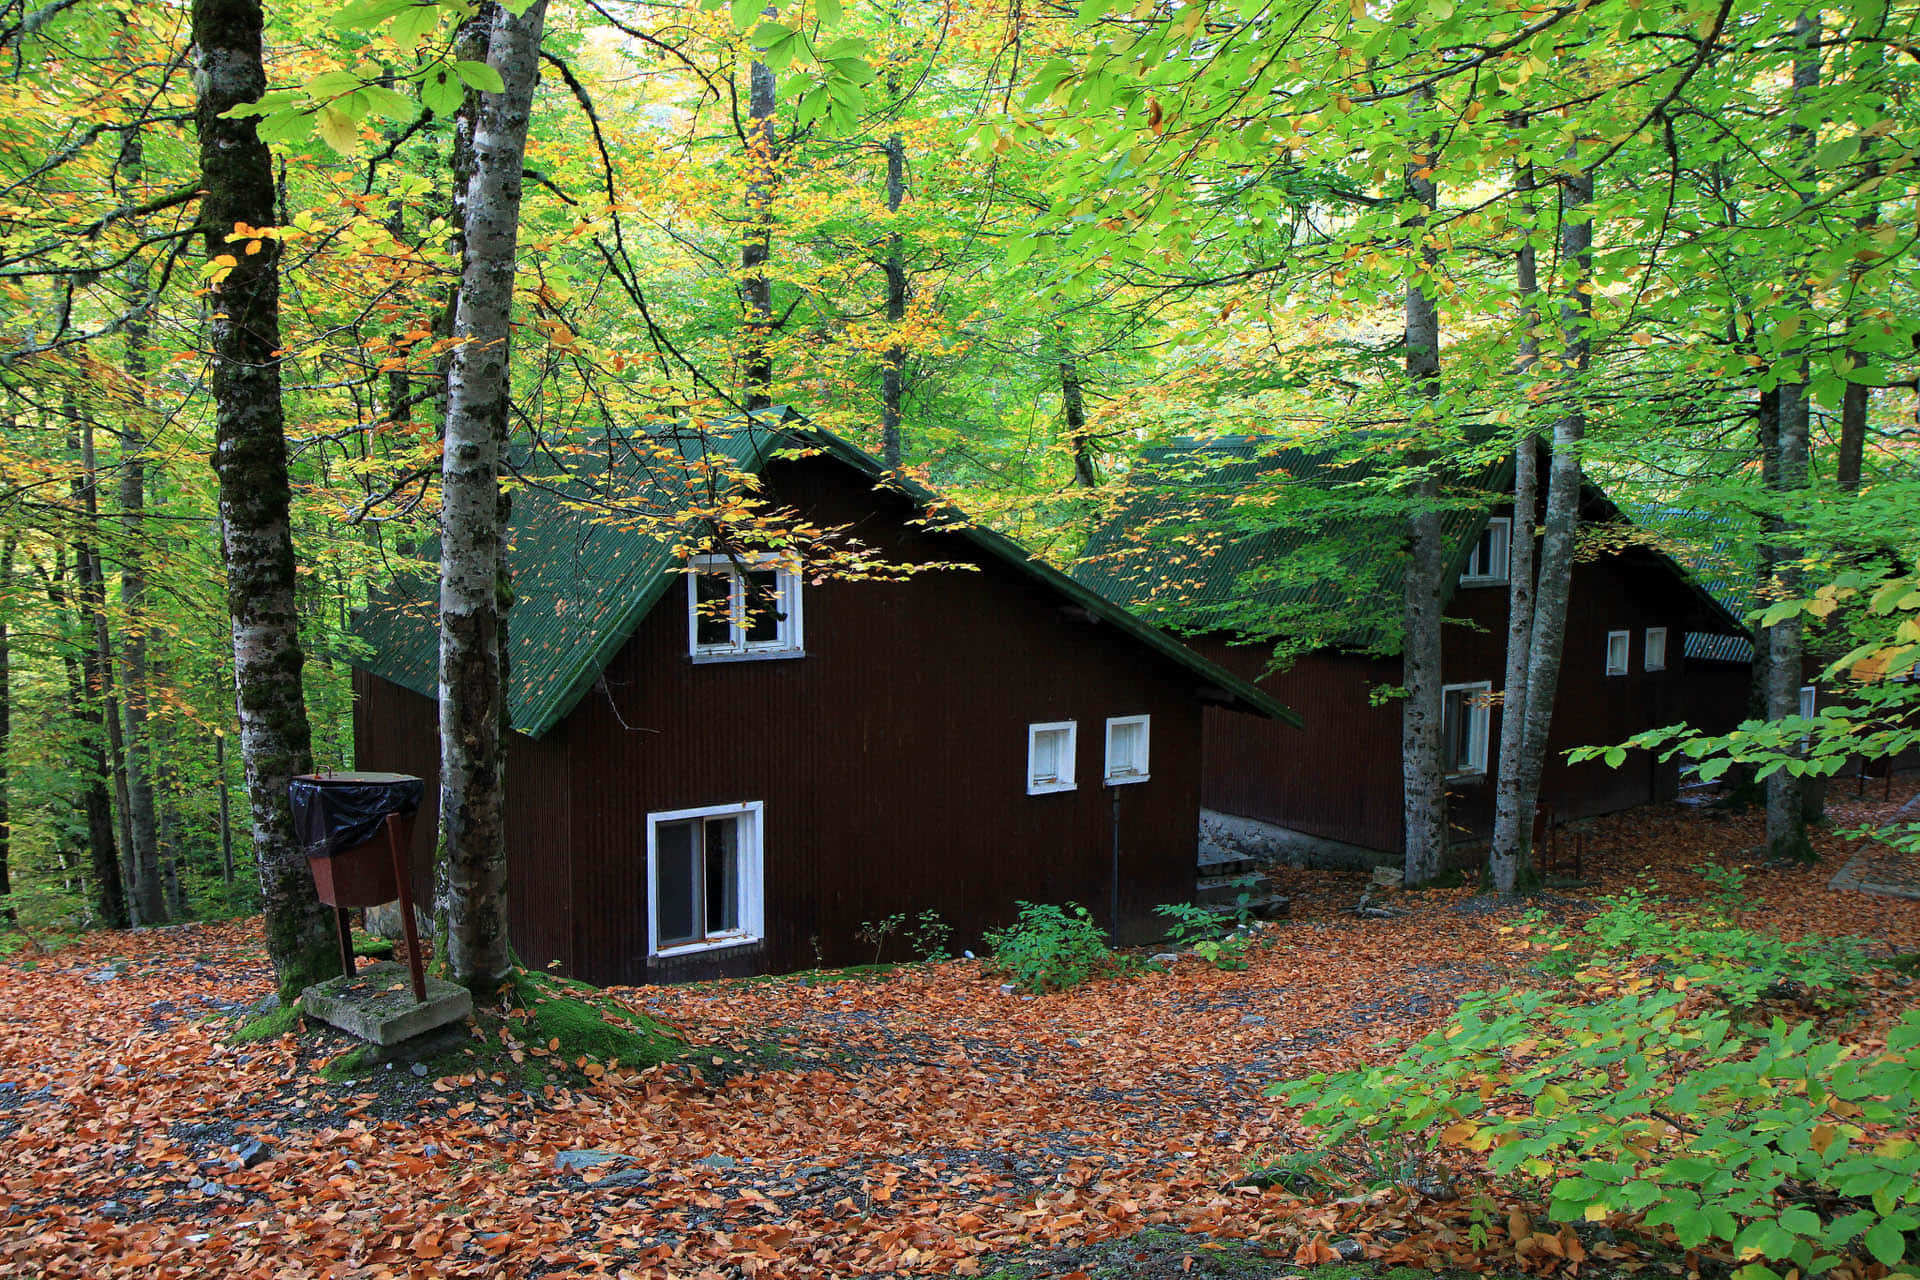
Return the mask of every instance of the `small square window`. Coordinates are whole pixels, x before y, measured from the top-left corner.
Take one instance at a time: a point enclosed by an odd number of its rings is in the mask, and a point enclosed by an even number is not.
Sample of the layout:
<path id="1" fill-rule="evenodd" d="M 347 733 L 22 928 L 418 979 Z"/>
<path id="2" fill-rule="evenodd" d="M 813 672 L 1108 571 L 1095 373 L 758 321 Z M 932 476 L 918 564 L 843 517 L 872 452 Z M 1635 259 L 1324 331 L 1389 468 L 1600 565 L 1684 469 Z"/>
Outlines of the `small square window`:
<path id="1" fill-rule="evenodd" d="M 778 557 L 765 555 L 745 556 L 706 555 L 694 558 L 688 577 L 688 651 L 695 661 L 725 661 L 751 658 L 803 656 L 800 575 Z"/>
<path id="2" fill-rule="evenodd" d="M 1496 517 L 1489 520 L 1476 542 L 1460 578 L 1461 585 L 1493 585 L 1507 582 L 1509 577 L 1511 529 L 1511 518 Z"/>
<path id="3" fill-rule="evenodd" d="M 674 954 L 742 945 L 758 940 L 763 932 L 761 806 L 760 802 L 648 814 L 649 955 Z"/>
<path id="4" fill-rule="evenodd" d="M 1148 781 L 1149 774 L 1150 717 L 1145 715 L 1108 718 L 1106 725 L 1105 780 L 1110 786 Z"/>
<path id="5" fill-rule="evenodd" d="M 1486 774 L 1490 732 L 1491 682 L 1482 682 L 1445 686 L 1442 691 L 1443 711 L 1442 722 L 1443 764 L 1448 776 Z"/>
<path id="6" fill-rule="evenodd" d="M 1606 661 L 1605 674 L 1609 676 L 1626 675 L 1629 670 L 1630 646 L 1630 631 L 1613 631 L 1608 633 L 1606 643 Z"/>
<path id="7" fill-rule="evenodd" d="M 1646 628 L 1643 669 L 1650 672 L 1665 670 L 1666 663 L 1667 629 L 1663 627 Z"/>
<path id="8" fill-rule="evenodd" d="M 1077 721 L 1031 724 L 1029 728 L 1029 757 L 1027 775 L 1027 793 L 1031 795 L 1070 790 L 1075 788 L 1074 774 Z"/>

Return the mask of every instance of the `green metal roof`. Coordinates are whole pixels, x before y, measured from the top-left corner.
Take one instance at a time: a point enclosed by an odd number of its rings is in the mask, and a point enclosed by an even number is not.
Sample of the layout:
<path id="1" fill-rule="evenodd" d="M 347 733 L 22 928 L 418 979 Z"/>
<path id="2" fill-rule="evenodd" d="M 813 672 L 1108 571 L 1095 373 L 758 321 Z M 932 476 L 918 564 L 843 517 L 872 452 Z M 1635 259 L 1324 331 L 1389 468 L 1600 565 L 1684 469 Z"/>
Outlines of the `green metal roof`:
<path id="1" fill-rule="evenodd" d="M 601 440 L 592 458 L 530 459 L 519 469 L 527 483 L 515 490 L 509 543 L 515 601 L 510 618 L 510 715 L 515 728 L 536 738 L 550 729 L 577 705 L 649 611 L 682 576 L 685 561 L 676 552 L 676 532 L 693 536 L 726 513 L 768 461 L 782 452 L 818 451 L 907 496 L 935 517 L 929 527 L 959 536 L 1202 679 L 1239 707 L 1298 725 L 1298 714 L 1100 594 L 1034 558 L 1007 538 L 974 524 L 930 491 L 888 470 L 879 460 L 787 409 L 774 409 L 708 432 L 685 430 Z M 371 652 L 355 665 L 426 697 L 437 697 L 437 590 L 431 581 L 409 577 L 380 592 L 352 627 Z M 622 480 L 625 509 L 637 506 L 651 518 L 645 533 L 591 496 L 599 475 Z M 437 541 L 422 550 L 427 560 L 437 559 Z"/>

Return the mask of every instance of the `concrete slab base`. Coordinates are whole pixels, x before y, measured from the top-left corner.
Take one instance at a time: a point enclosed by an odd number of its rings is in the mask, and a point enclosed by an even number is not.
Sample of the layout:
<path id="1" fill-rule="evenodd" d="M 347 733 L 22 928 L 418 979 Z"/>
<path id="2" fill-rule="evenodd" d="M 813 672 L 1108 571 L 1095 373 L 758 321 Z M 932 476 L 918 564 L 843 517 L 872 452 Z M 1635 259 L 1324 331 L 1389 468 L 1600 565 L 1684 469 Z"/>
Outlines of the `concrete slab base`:
<path id="1" fill-rule="evenodd" d="M 344 975 L 306 988 L 301 997 L 304 1016 L 321 1021 L 375 1045 L 392 1046 L 465 1019 L 472 1011 L 471 996 L 464 988 L 430 976 L 425 981 L 427 1000 L 423 1003 L 414 1000 L 408 968 L 396 962 L 379 962 L 363 967 L 350 978 Z"/>

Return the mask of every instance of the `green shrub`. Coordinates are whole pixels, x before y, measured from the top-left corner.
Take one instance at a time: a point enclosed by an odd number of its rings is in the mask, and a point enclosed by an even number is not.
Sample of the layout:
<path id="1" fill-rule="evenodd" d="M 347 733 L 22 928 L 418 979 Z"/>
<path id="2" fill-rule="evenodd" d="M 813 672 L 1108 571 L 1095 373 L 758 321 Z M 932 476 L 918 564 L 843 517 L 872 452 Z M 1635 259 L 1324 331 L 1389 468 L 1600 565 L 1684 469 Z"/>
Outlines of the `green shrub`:
<path id="1" fill-rule="evenodd" d="M 1223 917 L 1210 909 L 1189 903 L 1168 903 L 1155 907 L 1155 913 L 1169 920 L 1168 935 L 1178 945 L 1189 949 L 1208 963 L 1223 970 L 1240 970 L 1249 967 L 1244 958 L 1250 939 L 1236 927 L 1231 928 Z"/>
<path id="2" fill-rule="evenodd" d="M 1908 1013 L 1873 1053 L 1848 1040 L 1822 1038 L 1811 1021 L 1742 1027 L 1730 1000 L 1701 999 L 1702 988 L 1737 997 L 1753 993 L 1748 965 L 1789 945 L 1728 929 L 1709 931 L 1725 951 L 1697 953 L 1655 975 L 1631 962 L 1658 937 L 1704 940 L 1634 897 L 1589 922 L 1589 938 L 1614 956 L 1585 954 L 1583 976 L 1605 995 L 1584 1001 L 1574 992 L 1506 990 L 1467 998 L 1450 1026 L 1408 1047 L 1385 1065 L 1276 1085 L 1268 1091 L 1302 1107 L 1328 1149 L 1361 1146 L 1435 1153 L 1445 1146 L 1483 1153 L 1486 1173 L 1508 1190 L 1532 1182 L 1557 1220 L 1614 1220 L 1690 1249 L 1716 1246 L 1737 1263 L 1740 1280 L 1776 1276 L 1792 1268 L 1811 1276 L 1866 1256 L 1893 1268 L 1908 1254 L 1906 1234 L 1920 1227 L 1920 1147 L 1906 1132 L 1920 1103 L 1920 1013 Z M 1793 944 L 1795 954 L 1820 956 L 1832 943 Z"/>
<path id="3" fill-rule="evenodd" d="M 1064 907 L 1021 901 L 1017 922 L 1005 928 L 987 931 L 984 936 L 994 964 L 1016 987 L 1031 993 L 1068 990 L 1078 986 L 1111 965 L 1111 955 L 1103 932 L 1086 909 L 1071 902 Z"/>

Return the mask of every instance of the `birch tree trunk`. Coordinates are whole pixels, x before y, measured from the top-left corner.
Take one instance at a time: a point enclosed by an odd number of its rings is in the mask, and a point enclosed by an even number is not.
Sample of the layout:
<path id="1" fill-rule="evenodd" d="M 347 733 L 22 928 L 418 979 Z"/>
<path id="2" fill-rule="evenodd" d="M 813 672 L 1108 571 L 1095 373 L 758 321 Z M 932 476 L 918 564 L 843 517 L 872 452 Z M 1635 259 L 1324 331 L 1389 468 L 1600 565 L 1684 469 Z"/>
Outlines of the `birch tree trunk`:
<path id="1" fill-rule="evenodd" d="M 1781 501 L 1780 534 L 1774 548 L 1773 599 L 1795 599 L 1801 592 L 1800 547 L 1792 532 L 1796 517 L 1786 506 L 1807 483 L 1811 408 L 1806 352 L 1802 345 L 1780 357 L 1790 370 L 1778 387 L 1777 466 L 1776 492 Z M 1816 857 L 1807 833 L 1806 780 L 1783 767 L 1766 778 L 1766 828 L 1768 857 L 1776 860 L 1811 861 Z M 1768 719 L 1778 721 L 1798 714 L 1804 676 L 1804 638 L 1801 617 L 1797 612 L 1768 629 Z M 1803 13 L 1794 24 L 1794 38 L 1804 52 L 1794 63 L 1790 103 L 1795 106 L 1820 80 L 1820 22 L 1817 14 Z M 1788 138 L 1802 154 L 1814 136 L 1809 127 L 1788 121 Z M 1789 291 L 1789 298 L 1805 310 L 1811 306 L 1803 284 Z M 1790 268 L 1796 275 L 1805 268 L 1797 259 Z"/>
<path id="2" fill-rule="evenodd" d="M 124 876 L 116 848 L 101 711 L 92 696 L 83 660 L 74 658 L 73 649 L 63 647 L 62 658 L 73 718 L 80 727 L 79 771 L 84 780 L 80 806 L 86 818 L 88 870 L 94 914 L 101 925 L 109 929 L 122 929 L 129 925 Z M 66 569 L 57 546 L 53 568 L 43 576 L 47 598 L 57 611 L 64 613 L 69 603 L 65 585 Z M 84 615 L 76 609 L 76 633 L 85 636 Z M 92 646 L 83 641 L 75 646 L 82 655 L 92 652 Z"/>
<path id="3" fill-rule="evenodd" d="M 1448 562 L 1431 451 L 1422 447 L 1409 461 L 1421 470 L 1421 478 L 1409 488 L 1409 557 L 1403 585 L 1402 683 L 1405 693 L 1402 711 L 1402 751 L 1405 882 L 1414 885 L 1429 883 L 1440 873 L 1447 840 L 1446 774 L 1443 751 L 1442 591 Z M 1405 170 L 1408 194 L 1421 211 L 1412 221 L 1422 276 L 1409 281 L 1404 300 L 1404 335 L 1408 381 L 1415 397 L 1431 405 L 1439 395 L 1439 312 L 1432 288 L 1438 253 L 1425 240 L 1425 226 L 1438 201 L 1431 154 L 1415 153 Z M 1415 412 L 1412 427 L 1417 433 L 1433 430 L 1430 412 Z M 1429 91 L 1414 94 L 1415 121 L 1427 110 L 1431 95 Z"/>
<path id="4" fill-rule="evenodd" d="M 1509 614 L 1496 789 L 1496 810 L 1489 869 L 1494 888 L 1501 897 L 1511 897 L 1530 867 L 1532 815 L 1538 796 L 1525 796 L 1521 789 L 1535 600 L 1535 525 L 1538 509 L 1538 442 L 1530 417 L 1515 443 L 1513 513 L 1509 543 Z M 1530 238 L 1523 243 L 1516 258 L 1519 340 L 1515 372 L 1524 380 L 1531 374 L 1537 361 L 1539 311 L 1536 251 Z M 1526 225 L 1530 227 L 1535 213 L 1533 167 L 1526 164 L 1516 178 L 1521 192 Z"/>
<path id="5" fill-rule="evenodd" d="M 539 0 L 518 17 L 499 9 L 490 28 L 489 61 L 502 77 L 504 92 L 483 95 L 474 130 L 464 229 L 465 255 L 453 331 L 457 346 L 449 369 L 442 477 L 440 647 L 441 808 L 444 839 L 446 965 L 452 979 L 483 994 L 512 968 L 507 925 L 507 876 L 501 736 L 504 700 L 499 572 L 503 557 L 499 473 L 509 405 L 510 324 L 525 147 L 546 5 Z"/>
<path id="6" fill-rule="evenodd" d="M 209 332 L 216 436 L 214 456 L 233 643 L 236 698 L 253 845 L 260 878 L 268 949 L 283 1000 L 339 970 L 331 914 L 321 906 L 292 824 L 286 789 L 291 778 L 311 768 L 310 730 L 302 697 L 302 674 L 279 365 L 279 243 L 262 239 L 258 253 L 237 252 L 226 240 L 235 228 L 274 225 L 276 192 L 271 159 L 250 118 L 222 118 L 234 106 L 255 101 L 266 88 L 262 57 L 263 14 L 258 0 L 192 0 L 192 33 L 196 50 L 197 122 L 208 257 L 232 256 L 233 265 L 213 287 Z"/>
<path id="7" fill-rule="evenodd" d="M 1524 850 L 1530 841 L 1532 813 L 1539 793 L 1564 655 L 1566 625 L 1578 532 L 1582 472 L 1581 461 L 1586 424 L 1584 375 L 1590 365 L 1592 305 L 1592 227 L 1588 212 L 1595 191 L 1592 172 L 1572 173 L 1563 181 L 1560 250 L 1569 280 L 1558 310 L 1561 348 L 1561 414 L 1555 421 L 1537 585 L 1534 592 L 1532 626 L 1527 648 L 1524 720 L 1513 775 L 1508 848 Z M 1519 857 L 1510 855 L 1517 870 Z"/>
<path id="8" fill-rule="evenodd" d="M 749 90 L 747 207 L 748 227 L 741 257 L 742 275 L 740 289 L 745 317 L 747 343 L 743 363 L 744 389 L 748 411 L 770 407 L 772 374 L 770 343 L 774 323 L 770 280 L 766 269 L 770 257 L 776 157 L 774 133 L 776 82 L 772 67 L 757 59 L 749 64 Z M 770 7 L 765 16 L 774 17 L 777 11 Z"/>
<path id="9" fill-rule="evenodd" d="M 9 537 L 0 548 L 0 923 L 12 924 L 17 916 L 11 897 L 10 858 L 11 851 L 10 788 L 8 755 L 11 739 L 11 655 L 8 619 L 13 603 L 11 595 L 15 541 Z"/>

